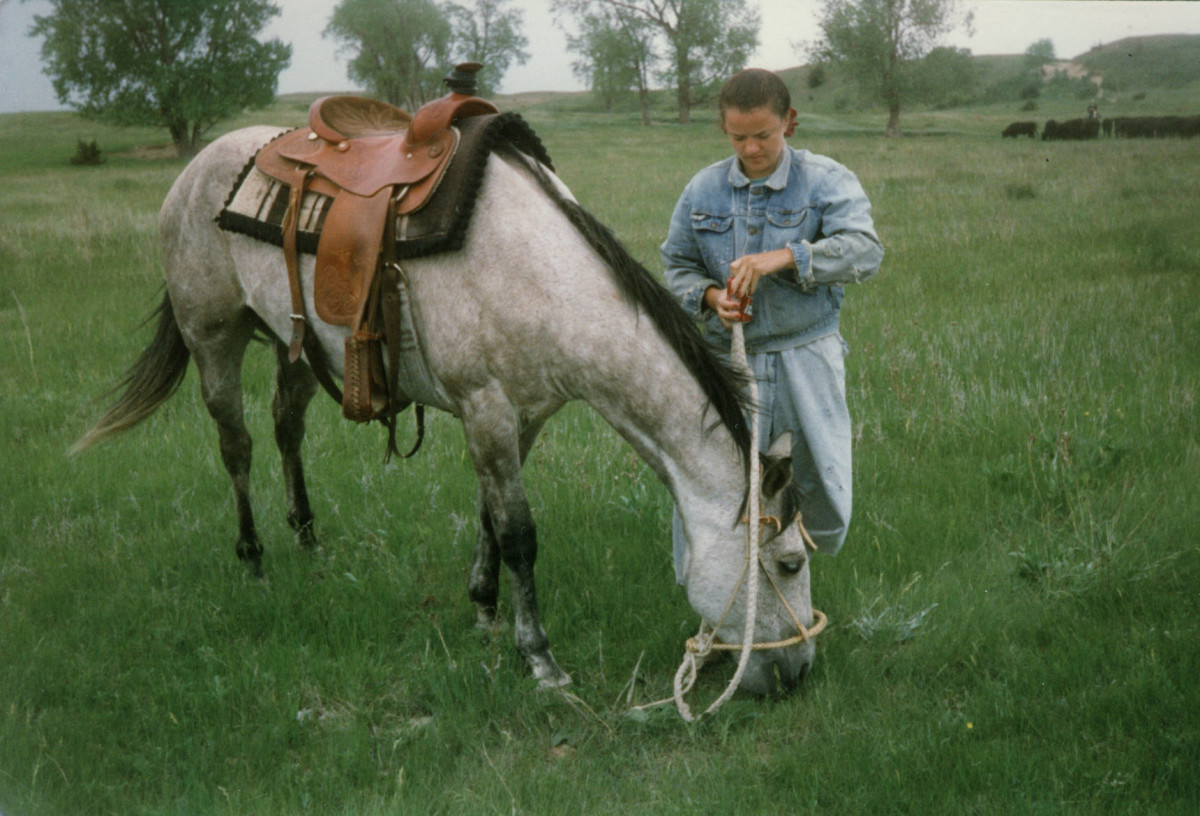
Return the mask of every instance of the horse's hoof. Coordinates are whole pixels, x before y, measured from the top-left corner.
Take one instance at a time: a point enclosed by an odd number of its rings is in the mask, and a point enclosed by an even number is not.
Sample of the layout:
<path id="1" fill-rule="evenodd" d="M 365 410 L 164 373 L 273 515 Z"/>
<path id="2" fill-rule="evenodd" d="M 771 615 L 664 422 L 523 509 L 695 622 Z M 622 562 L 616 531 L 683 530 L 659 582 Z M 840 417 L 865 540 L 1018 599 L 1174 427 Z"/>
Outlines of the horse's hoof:
<path id="1" fill-rule="evenodd" d="M 495 632 L 504 628 L 504 621 L 497 617 L 495 609 L 487 609 L 483 607 L 477 607 L 476 623 L 475 624 L 476 629 L 489 633 Z"/>
<path id="2" fill-rule="evenodd" d="M 539 655 L 529 655 L 528 660 L 534 676 L 538 681 L 538 689 L 555 689 L 564 687 L 572 683 L 570 675 L 561 669 L 549 652 Z"/>
<path id="3" fill-rule="evenodd" d="M 314 526 L 312 520 L 302 523 L 298 523 L 289 518 L 289 525 L 295 530 L 297 541 L 302 549 L 311 551 L 317 549 L 319 544 L 318 540 L 315 534 Z"/>
<path id="4" fill-rule="evenodd" d="M 261 547 L 256 545 L 247 545 L 239 542 L 236 549 L 238 559 L 245 565 L 252 576 L 257 579 L 261 580 L 264 576 L 262 561 L 263 552 Z"/>
<path id="5" fill-rule="evenodd" d="M 552 678 L 543 678 L 539 679 L 538 690 L 553 690 L 563 688 L 570 685 L 573 681 L 569 674 L 561 671 L 559 676 Z"/>

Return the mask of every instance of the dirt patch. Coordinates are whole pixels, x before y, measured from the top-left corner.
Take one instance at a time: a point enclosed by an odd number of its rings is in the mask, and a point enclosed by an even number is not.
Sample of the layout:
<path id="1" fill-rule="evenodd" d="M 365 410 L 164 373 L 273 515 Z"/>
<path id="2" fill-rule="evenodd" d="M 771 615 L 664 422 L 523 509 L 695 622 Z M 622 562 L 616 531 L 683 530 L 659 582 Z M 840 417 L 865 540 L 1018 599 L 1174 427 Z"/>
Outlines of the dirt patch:
<path id="1" fill-rule="evenodd" d="M 144 146 L 137 147 L 119 154 L 125 156 L 136 159 L 149 160 L 153 160 L 172 159 L 177 157 L 177 152 L 173 143 Z"/>
<path id="2" fill-rule="evenodd" d="M 164 144 L 143 146 L 137 147 L 117 155 L 120 155 L 135 159 L 148 160 L 167 160 L 179 158 L 174 143 L 166 143 Z"/>

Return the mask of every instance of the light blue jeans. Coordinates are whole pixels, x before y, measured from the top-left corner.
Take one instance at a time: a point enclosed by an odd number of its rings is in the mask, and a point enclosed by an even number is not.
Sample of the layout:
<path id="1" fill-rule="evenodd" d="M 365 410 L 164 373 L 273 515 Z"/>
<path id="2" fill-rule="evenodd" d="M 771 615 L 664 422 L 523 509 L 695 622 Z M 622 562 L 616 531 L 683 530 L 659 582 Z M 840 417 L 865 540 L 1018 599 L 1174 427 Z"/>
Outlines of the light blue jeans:
<path id="1" fill-rule="evenodd" d="M 760 449 L 765 451 L 773 440 L 786 431 L 793 432 L 792 462 L 793 478 L 804 496 L 801 506 L 804 526 L 821 552 L 835 555 L 845 541 L 852 505 L 851 425 L 845 397 L 845 357 L 848 347 L 837 332 L 784 351 L 747 355 L 758 384 Z M 672 524 L 673 550 L 677 581 L 682 585 L 687 544 L 680 516 L 676 510 Z"/>

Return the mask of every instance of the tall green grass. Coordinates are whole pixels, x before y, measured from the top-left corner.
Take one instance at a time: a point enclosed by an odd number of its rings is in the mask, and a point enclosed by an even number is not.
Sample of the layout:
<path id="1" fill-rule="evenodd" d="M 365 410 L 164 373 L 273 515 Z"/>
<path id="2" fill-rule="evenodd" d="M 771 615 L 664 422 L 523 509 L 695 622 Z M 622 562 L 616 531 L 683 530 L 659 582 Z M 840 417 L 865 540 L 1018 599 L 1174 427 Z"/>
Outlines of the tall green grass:
<path id="1" fill-rule="evenodd" d="M 856 518 L 842 554 L 814 561 L 813 600 L 831 619 L 806 687 L 781 703 L 737 697 L 716 717 L 688 727 L 669 708 L 631 716 L 627 706 L 665 696 L 694 617 L 672 579 L 666 491 L 594 412 L 573 405 L 550 423 L 526 470 L 542 543 L 538 568 L 545 621 L 559 661 L 576 678 L 569 695 L 537 692 L 504 632 L 479 634 L 464 588 L 475 532 L 473 479 L 456 423 L 435 415 L 418 459 L 384 467 L 379 431 L 346 424 L 327 400 L 314 404 L 306 450 L 321 549 L 300 552 L 288 531 L 269 414 L 272 361 L 254 348 L 246 374 L 248 420 L 258 442 L 253 481 L 269 580 L 256 583 L 235 560 L 232 498 L 194 378 L 145 426 L 71 461 L 63 453 L 100 409 L 89 401 L 116 378 L 149 338 L 139 323 L 159 299 L 153 216 L 181 163 L 141 161 L 122 153 L 158 134 L 99 131 L 109 162 L 100 168 L 69 168 L 76 138 L 98 133 L 69 116 L 0 117 L 0 418 L 0 812 L 7 814 L 780 813 L 1195 813 L 1200 801 L 1199 523 L 1193 492 L 1200 479 L 1198 307 L 1200 156 L 1191 142 L 1016 143 L 972 134 L 891 140 L 814 130 L 793 140 L 852 166 L 869 192 L 888 254 L 879 277 L 849 292 L 844 318 L 856 462 Z M 633 127 L 579 114 L 561 118 L 528 110 L 566 182 L 652 269 L 672 203 L 688 175 L 727 150 L 713 125 Z M 716 695 L 730 669 L 707 671 L 698 694 Z M 963 114 L 950 131 L 992 133 Z"/>

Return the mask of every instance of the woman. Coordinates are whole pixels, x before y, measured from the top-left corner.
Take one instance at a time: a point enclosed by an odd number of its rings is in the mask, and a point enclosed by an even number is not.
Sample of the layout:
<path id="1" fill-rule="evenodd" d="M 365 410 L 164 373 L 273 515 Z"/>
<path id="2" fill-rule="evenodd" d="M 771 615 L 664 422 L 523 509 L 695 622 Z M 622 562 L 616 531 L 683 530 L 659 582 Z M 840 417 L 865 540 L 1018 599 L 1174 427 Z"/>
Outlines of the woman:
<path id="1" fill-rule="evenodd" d="M 749 364 L 758 379 L 760 436 L 764 448 L 782 433 L 792 432 L 792 474 L 804 497 L 802 508 L 805 527 L 821 551 L 835 554 L 845 539 L 851 511 L 851 427 L 845 399 L 844 346 L 838 324 L 844 284 L 865 280 L 878 270 L 884 252 L 873 226 L 869 201 L 855 175 L 832 159 L 788 146 L 796 118 L 785 83 L 769 70 L 749 69 L 730 78 L 720 94 L 720 122 L 735 154 L 699 172 L 686 186 L 673 213 L 669 233 L 660 250 L 668 284 L 683 308 L 706 324 L 709 341 L 728 354 L 731 322 L 743 318 L 739 300 L 751 297 L 750 318 L 744 329 Z M 677 513 L 673 527 L 677 577 L 682 583 L 687 567 L 686 540 Z"/>

